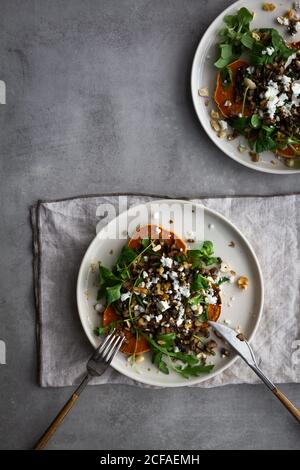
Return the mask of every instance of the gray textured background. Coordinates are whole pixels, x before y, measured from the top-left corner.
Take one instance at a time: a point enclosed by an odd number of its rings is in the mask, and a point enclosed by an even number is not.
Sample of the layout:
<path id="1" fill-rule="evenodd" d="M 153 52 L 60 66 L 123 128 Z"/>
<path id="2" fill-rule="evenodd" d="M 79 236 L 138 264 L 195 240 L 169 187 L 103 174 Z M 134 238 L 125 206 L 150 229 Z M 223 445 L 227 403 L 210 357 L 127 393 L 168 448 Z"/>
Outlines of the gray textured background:
<path id="1" fill-rule="evenodd" d="M 7 105 L 0 106 L 1 186 L 1 312 L 0 337 L 7 343 L 7 365 L 0 365 L 0 448 L 29 448 L 70 394 L 71 389 L 40 389 L 36 382 L 35 314 L 33 304 L 31 265 L 31 234 L 27 208 L 39 198 L 54 198 L 86 193 L 117 191 L 138 191 L 183 196 L 293 193 L 299 190 L 299 176 L 278 176 L 261 174 L 242 167 L 218 151 L 203 132 L 192 108 L 189 85 L 192 58 L 199 39 L 212 20 L 231 2 L 227 0 L 98 0 L 46 1 L 0 0 L 0 78 L 7 83 Z M 284 448 L 299 449 L 299 429 L 287 413 L 263 387 L 242 385 L 206 390 L 185 389 L 156 391 L 120 386 L 109 386 L 89 388 L 50 444 L 51 449 L 129 449 Z M 282 385 L 283 390 L 299 407 L 299 385 Z"/>

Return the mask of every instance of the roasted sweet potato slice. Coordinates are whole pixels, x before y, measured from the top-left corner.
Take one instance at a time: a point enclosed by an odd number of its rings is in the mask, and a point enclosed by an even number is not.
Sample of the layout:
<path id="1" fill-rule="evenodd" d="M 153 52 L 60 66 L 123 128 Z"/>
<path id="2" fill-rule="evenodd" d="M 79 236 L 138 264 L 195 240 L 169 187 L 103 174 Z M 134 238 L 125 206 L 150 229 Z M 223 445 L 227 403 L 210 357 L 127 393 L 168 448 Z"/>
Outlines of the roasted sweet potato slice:
<path id="1" fill-rule="evenodd" d="M 235 83 L 237 72 L 239 69 L 248 67 L 248 63 L 242 60 L 237 60 L 232 63 L 228 65 L 232 73 L 232 82 L 229 86 L 225 88 L 222 81 L 221 74 L 222 73 L 218 73 L 217 79 L 217 83 L 214 96 L 214 99 L 217 105 L 223 116 L 227 117 L 237 116 L 242 110 L 242 100 L 237 102 L 236 91 L 236 87 Z M 231 106 L 225 106 L 225 102 L 231 102 Z M 247 110 L 245 107 L 244 114 L 247 115 Z"/>
<path id="2" fill-rule="evenodd" d="M 209 304 L 207 309 L 208 315 L 208 319 L 215 322 L 217 321 L 221 313 L 221 303 L 220 290 L 218 286 L 214 285 L 213 288 L 218 300 L 216 304 Z M 202 328 L 207 328 L 209 327 L 209 323 L 203 323 Z"/>
<path id="3" fill-rule="evenodd" d="M 180 249 L 186 254 L 187 248 L 186 243 L 173 232 L 165 229 L 159 225 L 148 224 L 139 228 L 128 242 L 128 246 L 133 249 L 140 249 L 140 240 L 147 238 L 152 239 L 158 238 L 168 244 L 171 245 L 175 243 L 176 247 Z M 161 231 L 158 233 L 158 229 Z"/>
<path id="4" fill-rule="evenodd" d="M 279 149 L 281 148 L 276 149 L 276 155 L 285 157 L 286 158 L 293 158 L 300 155 L 300 145 L 295 144 L 295 145 L 292 146 L 296 149 L 296 153 L 292 148 L 289 147 L 285 149 Z"/>
<path id="5" fill-rule="evenodd" d="M 150 350 L 148 343 L 142 335 L 137 342 L 134 335 L 130 332 L 122 329 L 122 326 L 119 326 L 119 328 L 123 333 L 125 335 L 126 339 L 121 349 L 122 352 L 129 355 L 136 354 L 141 354 Z M 120 316 L 116 313 L 113 307 L 110 305 L 104 310 L 103 316 L 102 323 L 104 327 L 109 326 L 112 322 L 116 322 L 120 320 Z"/>

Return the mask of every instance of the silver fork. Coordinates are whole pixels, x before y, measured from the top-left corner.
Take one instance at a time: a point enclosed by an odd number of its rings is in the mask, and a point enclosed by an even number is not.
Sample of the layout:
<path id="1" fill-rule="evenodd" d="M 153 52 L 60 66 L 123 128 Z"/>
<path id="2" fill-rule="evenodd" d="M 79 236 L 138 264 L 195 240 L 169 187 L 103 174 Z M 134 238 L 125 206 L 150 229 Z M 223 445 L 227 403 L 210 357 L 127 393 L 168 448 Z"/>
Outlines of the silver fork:
<path id="1" fill-rule="evenodd" d="M 108 335 L 103 343 L 98 347 L 90 358 L 87 363 L 87 373 L 85 377 L 67 402 L 55 418 L 34 447 L 35 450 L 42 450 L 53 435 L 63 420 L 74 405 L 80 395 L 86 387 L 90 380 L 95 376 L 100 376 L 103 374 L 110 364 L 122 345 L 125 337 L 116 335 L 116 329 L 114 329 L 111 334 Z"/>

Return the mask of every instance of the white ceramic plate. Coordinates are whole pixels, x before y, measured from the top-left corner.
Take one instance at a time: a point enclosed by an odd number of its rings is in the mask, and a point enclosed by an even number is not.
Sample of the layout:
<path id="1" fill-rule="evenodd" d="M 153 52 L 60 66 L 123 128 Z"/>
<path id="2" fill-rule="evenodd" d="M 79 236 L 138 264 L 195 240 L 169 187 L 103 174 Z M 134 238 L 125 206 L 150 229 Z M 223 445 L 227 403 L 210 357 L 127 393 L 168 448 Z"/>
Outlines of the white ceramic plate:
<path id="1" fill-rule="evenodd" d="M 262 9 L 262 0 L 254 0 L 248 1 L 240 0 L 233 4 L 219 15 L 209 27 L 203 36 L 199 44 L 194 57 L 191 76 L 191 83 L 192 97 L 195 109 L 199 119 L 205 131 L 215 144 L 226 154 L 233 159 L 247 167 L 263 172 L 281 174 L 291 174 L 300 172 L 300 168 L 291 168 L 287 167 L 275 157 L 272 152 L 264 152 L 261 157 L 260 161 L 256 163 L 252 162 L 248 152 L 242 153 L 238 152 L 238 146 L 239 142 L 245 143 L 245 140 L 241 137 L 232 141 L 222 140 L 218 137 L 211 127 L 210 122 L 210 112 L 212 108 L 216 109 L 212 98 L 208 107 L 205 106 L 206 99 L 198 95 L 199 88 L 208 87 L 211 96 L 209 97 L 213 97 L 217 73 L 217 69 L 213 66 L 217 53 L 217 45 L 219 41 L 218 32 L 223 26 L 223 20 L 226 15 L 230 14 L 234 14 L 242 7 L 247 7 L 250 11 L 254 11 L 256 14 L 251 24 L 251 28 L 268 27 L 276 28 L 285 38 L 289 38 L 285 33 L 283 28 L 275 22 L 276 17 L 286 12 L 293 2 L 275 1 L 277 8 L 274 12 L 264 12 Z M 300 32 L 291 39 L 295 41 L 300 41 Z M 276 161 L 276 165 L 272 164 L 271 161 Z"/>
<path id="2" fill-rule="evenodd" d="M 150 222 L 157 223 L 157 218 L 153 219 L 153 214 L 148 218 L 143 209 L 151 204 L 156 204 L 155 215 L 163 215 L 167 208 L 175 202 L 185 208 L 193 206 L 194 212 L 190 211 L 190 218 L 185 222 L 187 231 L 192 229 L 196 211 L 203 209 L 203 217 L 201 225 L 197 231 L 206 240 L 210 240 L 214 243 L 216 255 L 229 263 L 238 275 L 246 275 L 250 281 L 248 289 L 244 291 L 240 290 L 235 284 L 228 284 L 224 285 L 222 300 L 222 311 L 219 321 L 229 320 L 232 327 L 240 326 L 242 332 L 251 340 L 257 328 L 262 311 L 263 299 L 263 284 L 261 271 L 256 257 L 248 242 L 239 230 L 224 217 L 210 209 L 187 201 L 160 200 L 139 206 L 135 206 L 124 212 L 108 224 L 107 228 L 118 222 L 122 233 L 127 232 L 128 228 L 128 219 L 138 211 L 140 215 L 137 221 L 141 226 Z M 79 313 L 83 328 L 90 342 L 95 348 L 99 346 L 100 340 L 93 332 L 95 327 L 100 326 L 100 317 L 94 308 L 96 301 L 98 275 L 94 268 L 95 264 L 101 261 L 104 266 L 112 267 L 126 240 L 108 239 L 102 239 L 103 229 L 97 235 L 90 245 L 83 259 L 78 276 L 77 289 L 77 300 Z M 120 352 L 111 364 L 117 371 L 137 381 L 156 386 L 170 387 L 191 385 L 202 382 L 220 373 L 232 364 L 236 358 L 235 354 L 228 358 L 222 358 L 219 352 L 209 362 L 216 364 L 212 373 L 188 380 L 171 371 L 169 376 L 157 371 L 156 367 L 152 365 L 150 353 L 145 354 L 145 361 L 133 368 L 128 364 L 127 357 Z M 234 241 L 236 245 L 234 248 L 228 246 L 229 241 Z M 234 296 L 234 300 L 229 299 Z"/>

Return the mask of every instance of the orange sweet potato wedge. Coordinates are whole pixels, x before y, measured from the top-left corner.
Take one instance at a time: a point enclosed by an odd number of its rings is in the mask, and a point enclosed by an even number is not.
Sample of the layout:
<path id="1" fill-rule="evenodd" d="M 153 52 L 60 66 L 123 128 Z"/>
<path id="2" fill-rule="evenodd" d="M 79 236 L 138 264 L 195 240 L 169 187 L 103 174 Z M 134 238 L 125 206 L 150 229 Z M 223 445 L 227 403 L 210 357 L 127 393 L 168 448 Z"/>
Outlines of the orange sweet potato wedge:
<path id="1" fill-rule="evenodd" d="M 140 248 L 140 244 L 141 240 L 146 238 L 153 239 L 158 238 L 166 243 L 170 245 L 175 244 L 177 248 L 181 249 L 185 254 L 187 250 L 187 244 L 180 238 L 176 236 L 174 232 L 166 230 L 159 225 L 148 224 L 138 229 L 128 243 L 128 246 L 133 249 L 137 249 Z M 157 229 L 161 230 L 157 233 Z"/>
<path id="2" fill-rule="evenodd" d="M 296 145 L 293 145 L 296 150 L 296 152 L 291 148 L 289 147 L 285 149 L 283 149 L 277 148 L 275 152 L 277 156 L 282 156 L 286 158 L 293 158 L 297 156 L 299 156 L 300 150 L 300 145 L 294 144 Z"/>
<path id="3" fill-rule="evenodd" d="M 121 349 L 122 352 L 129 355 L 136 354 L 141 354 L 146 352 L 150 350 L 148 343 L 142 335 L 137 342 L 134 335 L 130 331 L 122 330 L 125 335 L 126 339 Z M 104 310 L 103 316 L 102 323 L 104 327 L 109 326 L 113 322 L 120 320 L 120 316 L 116 313 L 113 307 L 110 305 Z M 122 329 L 121 327 L 118 328 Z"/>
<path id="4" fill-rule="evenodd" d="M 222 82 L 221 74 L 219 72 L 217 78 L 217 83 L 214 96 L 214 99 L 217 105 L 223 116 L 227 117 L 237 116 L 242 110 L 242 101 L 236 101 L 236 90 L 235 81 L 237 72 L 240 68 L 244 68 L 248 67 L 248 63 L 242 60 L 237 60 L 227 66 L 232 70 L 232 82 L 226 89 Z M 232 104 L 229 106 L 225 106 L 226 101 L 230 101 Z M 243 114 L 247 116 L 247 109 L 245 109 Z"/>
<path id="5" fill-rule="evenodd" d="M 220 289 L 216 286 L 214 286 L 215 295 L 216 295 L 218 299 L 218 303 L 216 304 L 209 304 L 207 308 L 208 318 L 211 321 L 217 322 L 220 316 L 221 312 L 221 306 Z M 210 324 L 206 323 L 203 323 L 202 328 L 208 328 Z"/>

